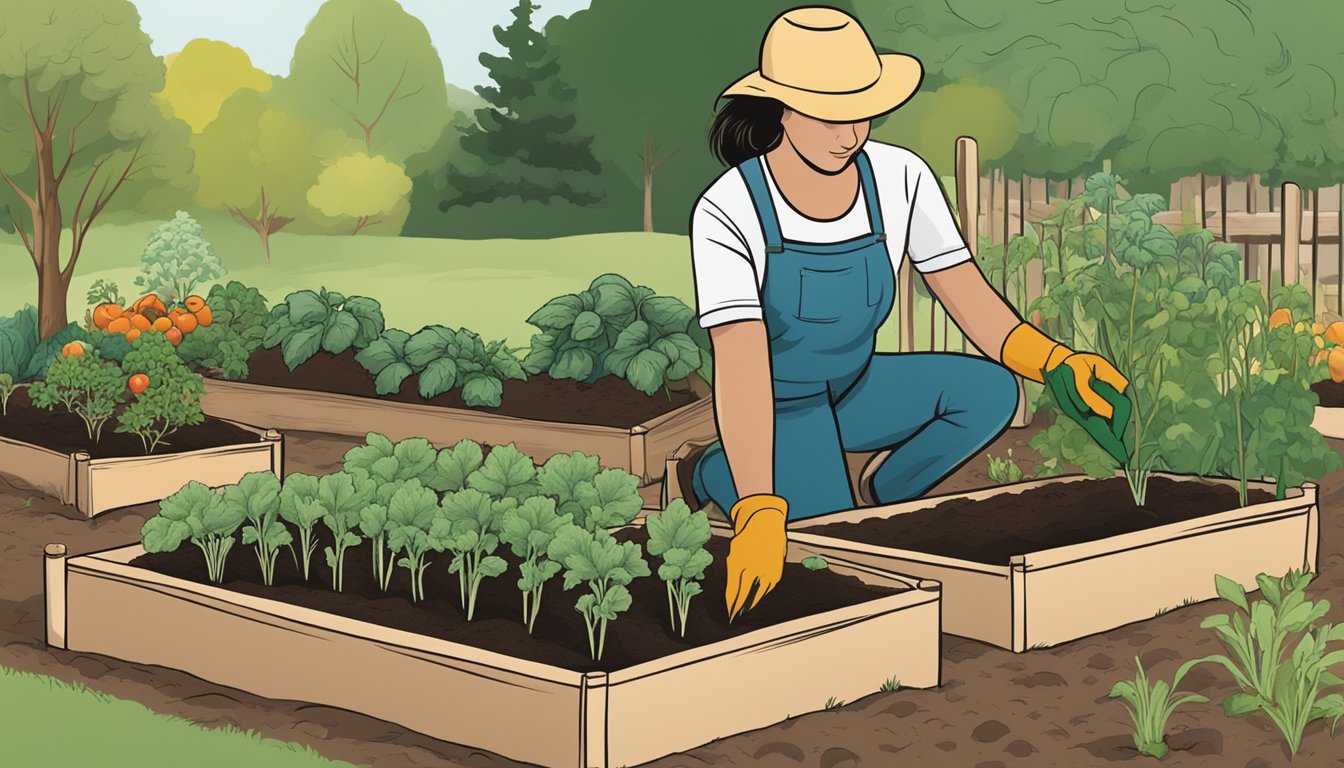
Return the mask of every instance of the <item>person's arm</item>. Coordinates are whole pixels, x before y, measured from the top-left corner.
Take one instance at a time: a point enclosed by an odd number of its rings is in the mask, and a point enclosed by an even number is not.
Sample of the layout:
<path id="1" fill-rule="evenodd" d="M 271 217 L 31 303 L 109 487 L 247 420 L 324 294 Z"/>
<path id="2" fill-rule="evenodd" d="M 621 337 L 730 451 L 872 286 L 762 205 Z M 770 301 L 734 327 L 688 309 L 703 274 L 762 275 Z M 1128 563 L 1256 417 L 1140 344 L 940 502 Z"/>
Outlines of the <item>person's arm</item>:
<path id="1" fill-rule="evenodd" d="M 942 187 L 928 165 L 920 159 L 909 171 L 908 202 L 911 213 L 907 249 L 914 266 L 921 273 L 931 291 L 977 348 L 1023 378 L 1043 383 L 1044 373 L 1065 364 L 1072 370 L 1075 388 L 1083 402 L 1095 413 L 1108 419 L 1114 414 L 1113 406 L 1093 389 L 1093 379 L 1103 381 L 1122 393 L 1129 382 L 1110 362 L 1096 354 L 1077 352 L 1045 335 L 1020 317 L 1008 301 L 988 283 L 961 235 Z"/>
<path id="2" fill-rule="evenodd" d="M 747 320 L 715 326 L 709 329 L 714 359 L 714 404 L 717 424 L 725 455 L 729 459 L 738 497 L 774 493 L 773 458 L 774 418 L 772 382 L 766 329 L 763 320 Z"/>

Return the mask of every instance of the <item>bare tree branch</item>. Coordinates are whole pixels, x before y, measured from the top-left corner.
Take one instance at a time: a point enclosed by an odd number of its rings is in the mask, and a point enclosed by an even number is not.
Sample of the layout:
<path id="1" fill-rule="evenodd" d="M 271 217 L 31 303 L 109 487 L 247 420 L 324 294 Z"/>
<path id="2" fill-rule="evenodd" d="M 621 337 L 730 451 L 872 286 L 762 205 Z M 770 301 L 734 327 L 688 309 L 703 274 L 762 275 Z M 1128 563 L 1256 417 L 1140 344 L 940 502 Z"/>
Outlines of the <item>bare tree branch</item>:
<path id="1" fill-rule="evenodd" d="M 38 212 L 39 207 L 35 200 L 16 184 L 6 172 L 0 170 L 0 176 L 11 188 L 28 206 L 31 212 L 35 217 Z"/>

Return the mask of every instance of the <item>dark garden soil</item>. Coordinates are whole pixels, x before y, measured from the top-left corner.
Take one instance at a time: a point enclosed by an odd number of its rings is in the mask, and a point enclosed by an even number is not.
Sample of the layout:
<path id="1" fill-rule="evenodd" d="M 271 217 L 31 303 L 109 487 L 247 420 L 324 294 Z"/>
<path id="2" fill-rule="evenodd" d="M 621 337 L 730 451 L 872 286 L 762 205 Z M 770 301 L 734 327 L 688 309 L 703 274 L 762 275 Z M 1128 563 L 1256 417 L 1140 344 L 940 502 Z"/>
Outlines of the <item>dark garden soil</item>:
<path id="1" fill-rule="evenodd" d="M 1008 565 L 1012 556 L 1090 541 L 1192 519 L 1239 507 L 1237 488 L 1198 480 L 1178 480 L 1162 477 L 1150 477 L 1145 507 L 1134 506 L 1126 479 L 1120 477 L 1063 483 L 977 501 L 949 500 L 924 510 L 855 522 L 831 524 L 808 528 L 809 533 L 989 564 Z M 1273 493 L 1251 488 L 1247 497 L 1251 504 L 1273 500 Z"/>
<path id="2" fill-rule="evenodd" d="M 857 579 L 789 564 L 784 574 L 793 592 L 784 599 L 773 599 L 773 593 L 730 625 L 724 604 L 725 570 L 711 567 L 702 583 L 704 592 L 692 600 L 687 635 L 683 640 L 670 629 L 665 583 L 656 576 L 657 558 L 646 557 L 655 573 L 630 584 L 633 607 L 609 625 L 603 659 L 595 664 L 589 657 L 585 624 L 573 604 L 583 588 L 563 592 L 560 577 L 548 583 L 532 637 L 521 622 L 520 593 L 516 587 L 518 561 L 508 554 L 509 572 L 482 583 L 473 621 L 467 622 L 459 600 L 457 577 L 446 569 L 450 554 L 430 554 L 431 566 L 425 574 L 425 600 L 415 604 L 409 599 L 410 581 L 408 571 L 399 568 L 388 593 L 380 592 L 371 574 L 370 546 L 364 545 L 348 551 L 343 592 L 331 590 L 330 571 L 324 562 L 313 564 L 307 584 L 287 553 L 277 564 L 275 586 L 264 587 L 253 548 L 237 545 L 228 557 L 223 588 L 579 671 L 613 671 L 776 624 L 884 597 L 894 591 L 865 584 Z M 203 557 L 197 548 L 186 546 L 175 552 L 143 555 L 131 564 L 187 580 L 206 583 Z M 727 554 L 728 540 L 716 536 L 706 545 L 720 566 Z M 646 531 L 623 532 L 617 537 L 647 545 Z M 318 552 L 330 542 L 322 540 Z"/>
<path id="3" fill-rule="evenodd" d="M 904 690 L 877 694 L 649 763 L 647 768 L 887 768 L 904 765 L 925 768 L 1019 768 L 1159 765 L 1135 751 L 1125 707 L 1106 695 L 1116 681 L 1133 675 L 1134 656 L 1139 656 L 1151 676 L 1169 680 L 1182 661 L 1223 650 L 1199 622 L 1226 609 L 1212 600 L 1057 647 L 1018 654 L 948 635 L 943 638 L 943 686 L 933 690 Z M 126 662 L 109 657 L 48 649 L 43 643 L 42 545 L 65 542 L 73 555 L 135 543 L 144 520 L 156 513 L 156 504 L 117 510 L 88 521 L 50 498 L 0 478 L 0 665 L 50 675 L 212 727 L 234 726 L 310 746 L 326 757 L 382 768 L 514 768 L 522 764 L 470 748 L 438 741 L 350 711 L 293 701 L 268 699 L 209 683 L 175 670 Z M 1161 763 L 1165 768 L 1315 768 L 1344 765 L 1344 734 L 1331 737 L 1327 723 L 1309 726 L 1300 752 L 1291 762 L 1276 729 L 1262 716 L 1228 719 L 1218 704 L 1237 688 L 1225 672 L 1211 667 L 1195 667 L 1180 688 L 1211 697 L 1211 703 L 1183 705 L 1170 719 L 1167 741 L 1172 751 Z M 1321 479 L 1321 573 L 1308 591 L 1310 598 L 1331 600 L 1330 622 L 1344 620 L 1344 470 Z M 322 473 L 337 470 L 344 452 L 360 440 L 291 432 L 286 435 L 286 469 L 291 472 Z M 942 495 L 989 486 L 984 457 L 979 455 L 932 491 Z M 1001 457 L 1008 448 L 1029 468 L 1039 459 L 1025 444 L 1045 423 L 1008 431 L 985 451 Z M 622 642 L 626 616 L 613 624 L 607 642 Z M 241 547 L 229 559 L 240 563 L 252 554 Z M 574 653 L 586 655 L 586 638 L 580 634 Z M 865 457 L 855 454 L 850 465 L 855 473 Z M 791 590 L 770 595 L 767 601 L 798 594 Z M 574 594 L 548 590 L 546 600 Z M 713 601 L 712 587 L 694 601 Z M 1331 446 L 1344 451 L 1344 441 L 1331 440 Z"/>
<path id="4" fill-rule="evenodd" d="M 635 389 L 623 379 L 612 376 L 605 377 L 592 384 L 552 378 L 544 374 L 531 376 L 525 381 L 505 380 L 500 408 L 469 408 L 456 389 L 427 400 L 418 395 L 418 376 L 408 376 L 397 394 L 383 396 L 375 391 L 373 378 L 355 359 L 355 352 L 349 351 L 336 356 L 322 351 L 292 371 L 284 364 L 281 349 L 277 348 L 259 349 L 249 359 L 248 383 L 389 400 L 400 402 L 476 411 L 532 420 L 629 428 L 694 402 L 697 398 L 689 392 L 658 393 L 650 397 Z"/>
<path id="5" fill-rule="evenodd" d="M 1326 379 L 1312 384 L 1310 389 L 1318 395 L 1320 406 L 1332 408 L 1344 407 L 1344 383 L 1337 383 L 1330 379 Z"/>
<path id="6" fill-rule="evenodd" d="M 0 416 L 0 436 L 6 437 L 64 453 L 86 452 L 93 458 L 137 457 L 146 455 L 142 440 L 136 434 L 115 432 L 116 423 L 113 419 L 104 425 L 98 443 L 89 439 L 84 420 L 60 406 L 54 412 L 33 407 L 25 389 L 15 391 L 8 404 L 7 416 Z M 154 451 L 153 455 L 180 453 L 209 448 L 257 442 L 259 438 L 256 434 L 220 420 L 207 417 L 203 423 L 181 428 L 170 435 Z"/>

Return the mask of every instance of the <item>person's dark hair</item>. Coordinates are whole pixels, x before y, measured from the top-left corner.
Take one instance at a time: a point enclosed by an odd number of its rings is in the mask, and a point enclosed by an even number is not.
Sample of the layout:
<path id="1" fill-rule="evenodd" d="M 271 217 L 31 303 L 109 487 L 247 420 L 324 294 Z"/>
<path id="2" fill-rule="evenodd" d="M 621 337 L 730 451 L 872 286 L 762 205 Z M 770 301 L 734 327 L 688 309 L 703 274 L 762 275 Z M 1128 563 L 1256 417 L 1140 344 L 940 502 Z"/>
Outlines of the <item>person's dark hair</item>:
<path id="1" fill-rule="evenodd" d="M 784 136 L 781 122 L 784 104 L 776 99 L 751 96 L 733 96 L 718 110 L 709 133 L 710 148 L 717 160 L 729 167 L 733 167 L 753 157 L 767 152 L 778 146 Z"/>

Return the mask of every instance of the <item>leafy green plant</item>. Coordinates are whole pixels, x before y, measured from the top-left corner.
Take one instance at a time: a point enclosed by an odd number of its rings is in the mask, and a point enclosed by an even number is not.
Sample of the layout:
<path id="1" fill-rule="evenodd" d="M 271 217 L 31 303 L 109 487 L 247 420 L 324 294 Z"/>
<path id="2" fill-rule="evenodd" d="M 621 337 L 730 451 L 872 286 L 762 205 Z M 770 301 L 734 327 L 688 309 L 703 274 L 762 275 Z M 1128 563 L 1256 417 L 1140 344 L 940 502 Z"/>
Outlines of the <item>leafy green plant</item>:
<path id="1" fill-rule="evenodd" d="M 570 516 L 575 525 L 591 530 L 598 530 L 627 524 L 637 516 L 643 507 L 643 500 L 638 491 L 639 479 L 629 473 L 616 469 L 600 470 L 598 458 L 576 452 L 569 454 L 558 454 L 547 461 L 536 474 L 541 493 L 556 500 L 558 513 Z"/>
<path id="2" fill-rule="evenodd" d="M 24 382 L 42 375 L 52 360 L 58 357 L 60 349 L 70 341 L 89 341 L 90 334 L 77 323 L 70 323 L 55 334 L 45 339 L 39 338 L 37 310 L 29 304 L 10 317 L 0 317 L 0 373 L 8 373 L 15 381 Z"/>
<path id="3" fill-rule="evenodd" d="M 1188 671 L 1203 660 L 1199 659 L 1188 661 L 1179 668 L 1170 684 L 1163 680 L 1156 680 L 1150 685 L 1140 658 L 1135 656 L 1136 672 L 1134 680 L 1123 680 L 1116 683 L 1108 695 L 1113 698 L 1123 698 L 1134 728 L 1134 743 L 1139 752 L 1161 759 L 1168 753 L 1165 736 L 1167 722 L 1175 709 L 1184 704 L 1206 702 L 1207 698 L 1199 694 L 1178 694 L 1176 690 Z"/>
<path id="4" fill-rule="evenodd" d="M 372 479 L 358 478 L 348 472 L 337 472 L 319 477 L 317 500 L 322 509 L 322 521 L 332 535 L 333 544 L 324 548 L 324 557 L 331 571 L 333 589 L 338 592 L 343 590 L 344 561 L 347 550 L 362 543 L 358 534 L 362 520 L 362 512 L 375 498 L 377 486 Z"/>
<path id="5" fill-rule="evenodd" d="M 516 501 L 522 501 L 538 493 L 540 487 L 537 481 L 537 469 L 530 457 L 520 451 L 514 443 L 493 447 L 480 467 L 466 478 L 467 486 L 497 499 L 510 498 Z"/>
<path id="6" fill-rule="evenodd" d="M 829 564 L 824 557 L 818 556 L 810 556 L 802 559 L 801 564 L 807 569 L 813 571 L 825 570 L 829 568 Z"/>
<path id="7" fill-rule="evenodd" d="M 134 282 L 142 291 L 159 295 L 168 304 L 182 303 L 192 293 L 198 284 L 213 281 L 224 275 L 226 271 L 210 242 L 204 238 L 202 226 L 185 211 L 177 211 L 173 219 L 159 226 L 150 236 L 141 257 L 142 270 Z"/>
<path id="8" fill-rule="evenodd" d="M 992 482 L 999 485 L 1004 485 L 1019 482 L 1023 477 L 1023 471 L 1021 467 L 1012 457 L 1012 448 L 1006 450 L 1007 456 L 1002 458 L 987 454 L 988 474 Z"/>
<path id="9" fill-rule="evenodd" d="M 1344 714 L 1344 697 L 1337 693 L 1321 696 L 1324 689 L 1344 683 L 1330 668 L 1344 662 L 1344 650 L 1330 651 L 1329 643 L 1344 641 L 1344 626 L 1316 625 L 1331 610 L 1328 600 L 1308 601 L 1304 591 L 1315 575 L 1303 570 L 1294 570 L 1278 578 L 1261 573 L 1256 580 L 1264 599 L 1250 603 L 1241 585 L 1220 575 L 1215 578 L 1218 594 L 1237 608 L 1238 612 L 1207 617 L 1200 626 L 1212 629 L 1228 653 L 1209 655 L 1202 660 L 1213 662 L 1228 670 L 1241 689 L 1222 702 L 1228 716 L 1242 716 L 1262 711 L 1280 730 L 1294 755 L 1298 751 L 1305 726 L 1317 719 L 1332 719 L 1332 728 Z"/>
<path id="10" fill-rule="evenodd" d="M 249 523 L 242 528 L 242 543 L 254 545 L 264 584 L 269 587 L 273 584 L 275 563 L 280 548 L 292 543 L 292 535 L 279 519 L 281 482 L 271 471 L 258 471 L 245 474 L 237 484 L 226 488 L 222 499 L 230 513 L 239 516 Z"/>
<path id="11" fill-rule="evenodd" d="M 303 290 L 289 294 L 284 302 L 271 309 L 263 344 L 267 348 L 280 347 L 285 364 L 291 371 L 311 358 L 320 350 L 335 355 L 351 349 L 361 350 L 378 338 L 384 329 L 384 318 L 379 302 L 367 297 L 350 296 L 323 288 L 318 292 Z"/>
<path id="12" fill-rule="evenodd" d="M 305 581 L 309 578 L 311 560 L 317 546 L 313 528 L 323 519 L 326 511 L 319 500 L 320 482 L 319 477 L 302 473 L 292 473 L 284 478 L 279 498 L 280 502 L 279 513 L 282 519 L 296 527 L 299 534 L 297 549 L 290 543 L 291 554 Z"/>
<path id="13" fill-rule="evenodd" d="M 546 373 L 556 379 L 573 379 L 590 383 L 612 373 L 627 379 L 633 386 L 650 395 L 706 366 L 708 340 L 694 320 L 694 312 L 676 297 L 656 296 L 651 288 L 634 285 L 618 274 L 605 274 L 595 279 L 585 291 L 553 298 L 531 315 L 527 321 L 542 332 L 533 336 L 530 350 L 522 365 L 529 373 Z"/>
<path id="14" fill-rule="evenodd" d="M 387 506 L 388 547 L 402 556 L 395 561 L 397 566 L 405 568 L 410 572 L 412 587 L 412 601 L 418 601 L 424 598 L 423 574 L 431 563 L 425 559 L 429 552 L 441 552 L 446 548 L 451 531 L 437 496 L 432 489 L 426 488 L 417 480 L 408 480 L 401 483 L 391 497 Z"/>
<path id="15" fill-rule="evenodd" d="M 503 383 L 506 379 L 526 380 L 526 374 L 520 362 L 503 341 L 484 342 L 478 334 L 466 329 L 455 330 L 439 325 L 424 327 L 404 342 L 403 352 L 406 363 L 413 371 L 418 371 L 418 392 L 424 399 L 430 399 L 459 386 L 463 400 L 470 407 L 497 407 L 502 403 Z"/>
<path id="16" fill-rule="evenodd" d="M 201 376 L 190 371 L 176 353 L 172 343 L 161 333 L 142 333 L 123 360 L 122 369 L 126 376 L 142 374 L 148 377 L 149 385 L 144 391 L 134 395 L 130 404 L 118 415 L 116 432 L 138 435 L 147 454 L 151 453 L 162 444 L 167 444 L 166 438 L 183 427 L 203 423 L 204 417 L 200 403 L 204 390 Z"/>
<path id="17" fill-rule="evenodd" d="M 47 369 L 45 379 L 33 382 L 28 389 L 33 406 L 47 410 L 54 410 L 58 405 L 79 416 L 85 424 L 88 438 L 96 443 L 100 440 L 102 428 L 114 415 L 126 396 L 126 379 L 116 363 L 100 359 L 96 352 L 90 351 L 84 354 L 53 358 Z"/>
<path id="18" fill-rule="evenodd" d="M 266 334 L 269 310 L 265 297 L 256 289 L 236 280 L 212 286 L 206 299 L 212 315 L 212 323 L 207 326 L 198 326 L 193 332 L 186 334 L 178 347 L 178 354 L 187 362 L 218 370 L 223 378 L 234 380 L 246 378 L 249 373 L 248 362 L 252 354 L 261 346 Z"/>
<path id="19" fill-rule="evenodd" d="M 677 499 L 669 504 L 665 510 L 647 517 L 648 553 L 663 559 L 657 574 L 666 584 L 669 612 L 672 629 L 684 637 L 686 632 L 690 600 L 702 591 L 700 581 L 713 560 L 711 555 L 704 547 L 712 535 L 708 516 L 702 511 L 692 512 L 683 500 Z"/>
<path id="20" fill-rule="evenodd" d="M 547 557 L 547 550 L 556 533 L 571 522 L 571 516 L 557 513 L 555 499 L 542 496 L 534 496 L 524 500 L 515 508 L 507 510 L 502 517 L 499 536 L 502 542 L 509 546 L 515 556 L 521 558 L 520 577 L 517 584 L 522 594 L 522 616 L 529 633 L 533 631 L 536 618 L 539 613 L 544 585 L 560 572 L 561 565 Z"/>
<path id="21" fill-rule="evenodd" d="M 395 555 L 387 543 L 392 524 L 388 516 L 388 506 L 393 495 L 404 484 L 401 481 L 375 485 L 374 501 L 365 506 L 360 512 L 359 531 L 368 541 L 371 548 L 373 574 L 376 582 L 382 591 L 386 592 L 389 588 Z"/>
<path id="22" fill-rule="evenodd" d="M 484 464 L 484 451 L 480 444 L 467 439 L 463 439 L 451 447 L 439 451 L 429 475 L 428 485 L 440 492 L 449 492 L 458 491 L 468 487 L 468 481 Z"/>
<path id="23" fill-rule="evenodd" d="M 189 540 L 202 551 L 205 557 L 208 577 L 211 582 L 222 583 L 227 556 L 235 541 L 234 536 L 244 519 L 243 510 L 235 505 L 225 504 L 223 497 L 200 482 L 194 480 L 161 502 L 158 514 L 145 522 L 141 531 L 143 547 L 147 553 L 174 552 L 184 541 Z"/>
<path id="24" fill-rule="evenodd" d="M 0 373 L 0 415 L 7 415 L 7 406 L 9 400 L 17 389 L 28 387 L 28 384 L 15 383 L 12 375 L 8 373 Z"/>
<path id="25" fill-rule="evenodd" d="M 600 660 L 604 650 L 608 624 L 631 606 L 633 600 L 627 588 L 633 579 L 649 575 L 650 571 L 637 543 L 629 541 L 619 542 L 605 531 L 591 531 L 572 524 L 559 530 L 548 547 L 548 558 L 564 566 L 564 589 L 569 590 L 581 583 L 586 584 L 589 591 L 577 600 L 575 609 L 583 615 L 588 635 L 590 654 L 594 660 Z"/>
<path id="26" fill-rule="evenodd" d="M 122 297 L 117 283 L 104 278 L 97 278 L 91 285 L 86 294 L 86 302 L 91 305 L 110 303 L 120 306 L 125 306 L 126 302 Z"/>
<path id="27" fill-rule="evenodd" d="M 435 523 L 440 526 L 435 535 L 453 555 L 449 568 L 450 573 L 457 573 L 459 577 L 460 599 L 468 621 L 473 619 L 479 586 L 484 579 L 501 576 L 506 571 L 506 561 L 494 553 L 499 544 L 499 528 L 506 513 L 518 509 L 517 501 L 512 498 L 494 499 L 486 493 L 471 488 L 447 494 L 441 502 L 443 516 Z"/>
<path id="28" fill-rule="evenodd" d="M 124 334 L 113 333 L 97 328 L 89 332 L 89 342 L 99 353 L 103 359 L 114 361 L 120 364 L 133 348 L 132 342 L 128 341 Z"/>
<path id="29" fill-rule="evenodd" d="M 381 433 L 369 432 L 363 445 L 353 447 L 346 452 L 342 468 L 356 477 L 369 478 L 379 483 L 400 482 L 414 479 L 429 487 L 434 487 L 435 467 L 439 452 L 424 438 L 408 438 L 394 443 Z"/>
<path id="30" fill-rule="evenodd" d="M 399 392 L 405 379 L 422 371 L 423 367 L 412 364 L 406 355 L 405 346 L 411 335 L 399 329 L 385 329 L 381 335 L 356 355 L 356 361 L 374 377 L 375 391 L 381 395 L 395 394 Z"/>

